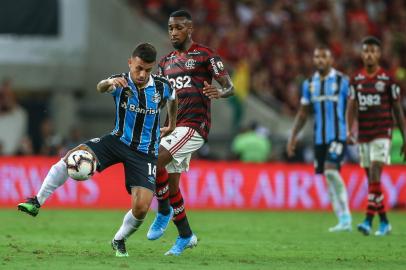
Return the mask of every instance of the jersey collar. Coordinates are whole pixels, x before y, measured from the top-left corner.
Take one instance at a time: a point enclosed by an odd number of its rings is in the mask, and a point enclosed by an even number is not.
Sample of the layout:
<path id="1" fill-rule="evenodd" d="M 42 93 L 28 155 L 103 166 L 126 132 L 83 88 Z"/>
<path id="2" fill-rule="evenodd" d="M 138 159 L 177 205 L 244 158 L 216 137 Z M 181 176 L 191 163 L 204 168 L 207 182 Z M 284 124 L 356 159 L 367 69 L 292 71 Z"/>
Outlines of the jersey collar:
<path id="1" fill-rule="evenodd" d="M 152 75 L 150 75 L 149 78 L 148 82 L 143 89 L 153 86 L 154 86 L 154 81 L 152 77 Z M 129 82 L 133 85 L 136 86 L 135 84 L 132 80 L 130 74 L 130 72 L 128 72 L 128 78 Z M 139 88 L 137 87 L 136 87 L 137 89 Z"/>
<path id="2" fill-rule="evenodd" d="M 327 76 L 325 77 L 328 78 L 333 78 L 335 77 L 337 72 L 335 68 L 331 67 L 329 72 Z M 321 77 L 319 72 L 317 70 L 314 75 L 315 78 L 319 78 Z"/>

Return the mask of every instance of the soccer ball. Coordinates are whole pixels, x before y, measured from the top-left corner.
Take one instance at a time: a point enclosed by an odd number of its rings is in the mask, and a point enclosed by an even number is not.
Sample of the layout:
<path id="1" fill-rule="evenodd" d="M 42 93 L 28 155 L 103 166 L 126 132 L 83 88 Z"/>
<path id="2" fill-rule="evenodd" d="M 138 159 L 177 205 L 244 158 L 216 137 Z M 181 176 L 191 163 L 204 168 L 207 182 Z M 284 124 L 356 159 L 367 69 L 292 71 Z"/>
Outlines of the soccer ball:
<path id="1" fill-rule="evenodd" d="M 78 181 L 82 181 L 86 180 L 93 175 L 96 169 L 96 160 L 94 156 L 89 152 L 85 150 L 76 150 L 69 155 L 67 159 L 67 171 L 69 176 L 73 179 Z"/>

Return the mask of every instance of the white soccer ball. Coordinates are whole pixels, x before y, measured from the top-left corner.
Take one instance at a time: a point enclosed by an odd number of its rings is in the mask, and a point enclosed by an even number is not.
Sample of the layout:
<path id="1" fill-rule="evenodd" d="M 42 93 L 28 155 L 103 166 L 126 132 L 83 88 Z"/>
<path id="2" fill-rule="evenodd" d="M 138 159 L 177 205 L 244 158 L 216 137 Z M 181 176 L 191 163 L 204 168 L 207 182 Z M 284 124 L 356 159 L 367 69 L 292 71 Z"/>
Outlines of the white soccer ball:
<path id="1" fill-rule="evenodd" d="M 96 160 L 94 156 L 89 152 L 85 150 L 76 150 L 69 155 L 67 159 L 67 171 L 69 176 L 73 179 L 78 181 L 82 181 L 86 180 L 93 175 L 96 170 Z"/>

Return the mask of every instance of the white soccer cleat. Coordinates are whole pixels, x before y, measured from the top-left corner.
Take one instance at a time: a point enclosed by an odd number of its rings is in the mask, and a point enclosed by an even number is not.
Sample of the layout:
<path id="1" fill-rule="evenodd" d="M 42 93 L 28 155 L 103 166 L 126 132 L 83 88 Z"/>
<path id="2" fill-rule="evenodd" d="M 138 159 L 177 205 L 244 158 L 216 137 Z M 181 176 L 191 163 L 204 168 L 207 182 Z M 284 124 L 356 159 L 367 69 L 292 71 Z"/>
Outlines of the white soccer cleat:
<path id="1" fill-rule="evenodd" d="M 348 232 L 352 231 L 352 227 L 351 223 L 338 223 L 337 225 L 328 229 L 329 232 Z"/>

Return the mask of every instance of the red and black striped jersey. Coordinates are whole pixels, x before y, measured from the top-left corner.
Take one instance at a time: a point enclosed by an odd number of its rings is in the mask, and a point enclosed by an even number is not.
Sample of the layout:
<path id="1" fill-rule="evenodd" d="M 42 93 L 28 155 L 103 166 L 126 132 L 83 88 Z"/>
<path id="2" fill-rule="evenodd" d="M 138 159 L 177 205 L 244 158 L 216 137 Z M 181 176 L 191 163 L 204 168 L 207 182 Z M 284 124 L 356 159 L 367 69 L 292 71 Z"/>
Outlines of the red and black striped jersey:
<path id="1" fill-rule="evenodd" d="M 393 79 L 389 72 L 380 67 L 379 70 L 373 75 L 369 75 L 364 69 L 356 73 L 356 75 L 352 78 L 351 87 L 350 98 L 357 101 L 358 107 L 358 141 L 362 143 L 371 141 L 377 138 L 391 138 L 391 134 L 394 123 L 392 114 L 393 102 L 399 99 L 400 89 Z"/>
<path id="2" fill-rule="evenodd" d="M 203 94 L 204 81 L 211 85 L 213 78 L 217 78 L 228 75 L 221 58 L 210 49 L 194 42 L 191 47 L 185 52 L 174 51 L 162 58 L 158 66 L 158 74 L 167 77 L 172 86 L 176 91 L 178 98 L 178 105 L 177 126 L 186 126 L 195 129 L 206 141 L 211 125 L 211 116 L 210 99 Z"/>

